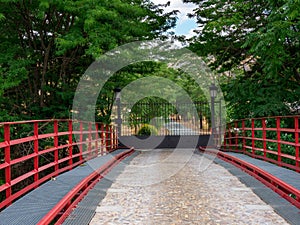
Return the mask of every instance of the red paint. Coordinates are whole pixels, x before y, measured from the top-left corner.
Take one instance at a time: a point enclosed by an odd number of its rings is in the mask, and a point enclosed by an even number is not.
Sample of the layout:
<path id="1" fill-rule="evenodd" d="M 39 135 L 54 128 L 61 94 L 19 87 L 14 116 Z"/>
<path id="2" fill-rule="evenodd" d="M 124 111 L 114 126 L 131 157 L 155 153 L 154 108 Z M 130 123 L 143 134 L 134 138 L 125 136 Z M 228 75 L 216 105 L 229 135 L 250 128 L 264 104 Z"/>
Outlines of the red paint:
<path id="1" fill-rule="evenodd" d="M 274 191 L 300 209 L 300 190 L 286 183 L 278 178 L 256 166 L 249 163 L 236 157 L 230 155 L 225 152 L 216 150 L 215 149 L 211 149 L 200 147 L 199 149 L 204 152 L 208 154 L 215 154 L 220 158 L 225 161 L 230 163 L 241 169 L 257 179 L 263 183 Z"/>
<path id="2" fill-rule="evenodd" d="M 297 116 L 270 117 L 250 119 L 245 119 L 237 121 L 227 124 L 226 133 L 225 131 L 223 149 L 227 151 L 238 152 L 242 152 L 252 157 L 257 158 L 270 162 L 275 163 L 279 166 L 287 167 L 296 171 L 300 173 L 299 136 L 299 123 L 300 115 L 295 115 Z M 288 128 L 281 128 L 281 121 L 285 119 L 294 120 L 294 127 Z M 282 144 L 295 148 L 295 155 L 288 154 L 282 152 Z M 291 134 L 295 138 L 293 142 L 289 141 L 281 140 L 282 135 L 286 133 Z M 268 149 L 268 143 L 276 143 L 276 150 L 272 150 Z M 277 135 L 274 139 L 267 138 L 267 132 L 272 132 Z M 295 165 L 289 164 L 291 163 L 284 162 L 283 158 L 295 160 Z M 275 125 L 271 127 L 267 122 L 269 120 L 273 120 Z M 275 155 L 277 159 L 272 159 L 266 156 L 269 154 Z M 256 132 L 262 132 L 262 135 L 260 137 L 256 136 Z M 239 135 L 236 133 L 233 136 L 232 132 L 236 132 L 237 130 L 239 131 Z M 246 135 L 248 130 L 252 135 Z"/>
<path id="3" fill-rule="evenodd" d="M 85 178 L 75 187 L 54 207 L 39 221 L 38 225 L 49 224 L 55 219 L 57 219 L 56 224 L 61 224 L 68 217 L 72 210 L 78 203 L 95 184 L 102 178 L 117 164 L 123 159 L 133 153 L 135 151 L 132 149 L 121 153 L 117 155 L 110 160 L 105 164 L 96 170 L 87 177 Z"/>
<path id="4" fill-rule="evenodd" d="M 0 169 L 4 170 L 5 179 L 5 183 L 0 186 L 0 192 L 5 192 L 6 198 L 0 204 L 0 210 L 11 204 L 14 200 L 25 194 L 47 180 L 61 173 L 71 169 L 81 164 L 89 157 L 89 158 L 98 156 L 99 151 L 98 147 L 101 148 L 101 153 L 103 153 L 104 144 L 108 144 L 107 148 L 111 148 L 114 146 L 109 142 L 102 142 L 103 133 L 107 132 L 105 136 L 107 137 L 111 135 L 109 132 L 115 132 L 108 124 L 107 128 L 104 132 L 103 124 L 80 121 L 64 120 L 34 120 L 32 121 L 8 122 L 0 123 L 4 130 L 4 141 L 0 143 L 0 149 L 4 154 L 4 161 L 1 161 L 0 165 Z M 33 143 L 33 150 L 30 154 L 19 157 L 20 158 L 11 159 L 11 147 L 15 145 L 26 144 L 29 143 Z M 33 170 L 12 179 L 12 171 L 13 165 L 20 164 L 27 160 L 33 160 Z M 14 140 L 11 135 L 11 130 L 13 130 L 16 125 L 20 126 L 25 125 L 32 125 L 33 129 L 32 134 L 30 131 L 28 136 L 24 135 L 24 136 Z M 12 194 L 12 186 L 17 184 L 32 176 L 35 182 Z M 39 159 L 48 152 L 54 156 L 53 160 L 48 162 L 42 166 L 39 166 Z M 51 124 L 53 128 L 52 133 L 41 133 L 40 131 L 44 126 Z M 53 139 L 53 145 L 43 149 L 41 145 L 45 139 L 49 140 Z M 39 174 L 50 168 L 54 168 L 53 172 L 43 177 Z M 60 137 L 66 136 L 65 140 L 69 140 L 65 144 L 59 143 Z M 102 143 L 102 146 L 95 147 L 91 147 L 91 143 Z M 78 123 L 78 128 L 74 131 L 73 123 Z M 73 153 L 76 145 L 79 149 L 79 153 Z M 88 146 L 88 152 L 83 152 L 83 146 Z M 72 138 L 76 134 L 79 138 L 78 142 Z M 61 152 L 62 150 L 67 152 L 63 158 Z M 60 130 L 61 125 L 65 125 L 65 130 Z M 100 135 L 98 135 L 98 127 L 101 126 Z M 88 137 L 86 140 L 83 140 L 84 135 Z M 84 129 L 84 127 L 88 127 L 88 129 Z"/>

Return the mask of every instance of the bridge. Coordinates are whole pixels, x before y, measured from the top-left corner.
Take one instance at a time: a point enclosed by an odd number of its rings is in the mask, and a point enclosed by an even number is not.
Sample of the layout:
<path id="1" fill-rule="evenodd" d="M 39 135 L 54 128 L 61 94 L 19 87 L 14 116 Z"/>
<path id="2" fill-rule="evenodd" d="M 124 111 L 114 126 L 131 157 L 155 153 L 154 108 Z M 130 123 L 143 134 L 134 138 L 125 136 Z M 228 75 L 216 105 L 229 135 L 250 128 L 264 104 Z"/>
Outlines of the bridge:
<path id="1" fill-rule="evenodd" d="M 182 148 L 138 149 L 133 146 L 119 146 L 117 130 L 114 126 L 84 121 L 62 120 L 42 120 L 0 123 L 0 224 L 164 224 L 299 224 L 300 218 L 300 159 L 299 150 L 300 116 L 288 116 L 238 120 L 228 124 L 224 133 L 224 140 L 221 145 L 217 140 L 205 145 L 201 143 L 196 148 Z M 209 135 L 216 139 L 221 137 L 213 130 Z"/>

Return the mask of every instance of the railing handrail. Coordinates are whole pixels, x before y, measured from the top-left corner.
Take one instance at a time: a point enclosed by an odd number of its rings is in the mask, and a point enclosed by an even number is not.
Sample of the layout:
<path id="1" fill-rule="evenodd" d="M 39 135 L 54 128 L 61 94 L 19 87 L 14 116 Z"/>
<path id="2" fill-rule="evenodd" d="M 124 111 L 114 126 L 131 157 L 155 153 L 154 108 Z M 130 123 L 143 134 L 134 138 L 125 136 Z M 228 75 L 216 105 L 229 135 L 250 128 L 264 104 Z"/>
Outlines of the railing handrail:
<path id="1" fill-rule="evenodd" d="M 104 123 L 98 122 L 94 122 L 82 120 L 66 119 L 62 119 L 50 118 L 52 119 L 47 119 L 31 120 L 26 120 L 16 121 L 0 122 L 0 126 L 2 126 L 6 124 L 14 125 L 15 124 L 22 124 L 38 122 L 54 122 L 52 121 L 65 122 L 69 121 L 78 122 L 88 123 L 97 124 L 106 124 Z"/>
<path id="2" fill-rule="evenodd" d="M 0 180 L 3 184 L 0 183 L 0 210 L 10 204 L 16 199 L 49 179 L 75 167 L 87 160 L 106 153 L 116 149 L 118 144 L 116 130 L 111 125 L 95 122 L 71 120 L 72 119 L 46 119 L 44 120 L 36 120 L 9 122 L 0 122 L 0 128 L 3 132 L 3 140 L 0 144 Z M 19 129 L 19 126 L 30 124 L 32 127 L 24 127 L 14 135 L 12 131 Z M 28 162 L 27 168 L 22 168 L 22 163 Z M 26 151 L 26 154 L 20 154 L 17 150 Z M 16 171 L 21 168 L 25 171 Z M 45 146 L 50 143 L 52 146 Z M 25 136 L 22 132 L 26 131 Z M 45 129 L 45 134 L 42 129 Z M 12 153 L 17 152 L 17 154 Z"/>
<path id="3" fill-rule="evenodd" d="M 248 120 L 252 120 L 252 119 L 256 120 L 265 119 L 272 119 L 280 117 L 281 118 L 289 118 L 300 117 L 300 115 L 284 115 L 282 116 L 272 116 L 262 117 L 250 118 L 252 117 L 247 118 L 239 119 L 228 122 L 226 123 L 228 124 L 232 123 L 237 122 Z"/>

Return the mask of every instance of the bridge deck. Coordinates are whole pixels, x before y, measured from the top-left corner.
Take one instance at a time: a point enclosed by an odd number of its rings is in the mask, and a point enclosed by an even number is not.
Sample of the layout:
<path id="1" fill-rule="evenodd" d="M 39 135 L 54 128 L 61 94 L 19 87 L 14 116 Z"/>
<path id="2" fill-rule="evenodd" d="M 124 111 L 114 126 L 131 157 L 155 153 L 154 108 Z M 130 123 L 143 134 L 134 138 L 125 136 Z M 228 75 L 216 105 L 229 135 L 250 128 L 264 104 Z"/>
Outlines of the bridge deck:
<path id="1" fill-rule="evenodd" d="M 209 223 L 268 224 L 299 224 L 300 218 L 300 210 L 257 180 L 233 165 L 210 155 L 202 154 L 194 154 L 194 150 L 184 150 L 172 156 L 173 149 L 144 152 L 129 163 L 138 153 L 126 158 L 124 162 L 118 165 L 90 191 L 66 220 L 63 224 L 103 224 L 107 223 L 120 224 L 128 223 L 133 224 L 157 223 L 166 224 L 205 224 Z M 49 210 L 58 203 L 60 199 L 85 177 L 122 150 L 114 152 L 110 155 L 96 158 L 73 170 L 60 175 L 54 180 L 47 182 L 18 200 L 0 213 L 0 225 L 21 224 L 35 224 L 46 215 Z M 238 153 L 226 153 L 257 166 L 276 177 L 300 190 L 300 174 L 290 170 Z M 216 164 L 222 165 L 226 170 L 220 168 Z"/>
<path id="2" fill-rule="evenodd" d="M 143 152 L 130 163 L 107 191 L 106 195 L 95 210 L 95 215 L 91 222 L 79 223 L 75 221 L 83 216 L 76 208 L 71 215 L 65 222 L 65 224 L 178 224 L 283 224 L 299 224 L 300 218 L 299 209 L 294 206 L 251 176 L 227 162 L 207 154 L 192 154 L 186 149 L 172 157 L 172 150 L 164 150 Z M 236 155 L 252 162 L 250 156 Z M 261 166 L 268 167 L 269 164 Z M 271 167 L 276 175 L 275 169 Z"/>
<path id="3" fill-rule="evenodd" d="M 104 156 L 98 157 L 88 161 L 86 163 L 56 177 L 56 178 L 45 183 L 36 189 L 27 194 L 9 206 L 0 213 L 0 225 L 32 225 L 36 224 L 70 191 L 82 180 L 97 169 L 99 168 L 112 158 L 124 150 L 118 150 Z"/>

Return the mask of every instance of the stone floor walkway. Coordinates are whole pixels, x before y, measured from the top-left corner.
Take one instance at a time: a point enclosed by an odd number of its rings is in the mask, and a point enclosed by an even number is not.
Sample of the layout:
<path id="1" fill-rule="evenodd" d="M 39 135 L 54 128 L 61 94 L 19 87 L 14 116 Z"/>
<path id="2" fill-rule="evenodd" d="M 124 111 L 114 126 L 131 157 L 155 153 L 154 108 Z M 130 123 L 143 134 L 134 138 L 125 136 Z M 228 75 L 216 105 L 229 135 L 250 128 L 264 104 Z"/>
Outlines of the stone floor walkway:
<path id="1" fill-rule="evenodd" d="M 198 154 L 193 154 L 193 149 L 180 151 L 166 150 L 143 151 L 141 154 L 134 158 L 108 190 L 105 198 L 101 201 L 96 210 L 96 214 L 90 223 L 92 225 L 105 224 L 109 225 L 126 224 L 168 224 L 172 225 L 191 224 L 228 224 L 232 225 L 237 224 L 273 224 L 283 225 L 288 223 L 274 211 L 272 207 L 263 202 L 251 189 L 247 187 L 225 169 L 205 157 Z"/>

